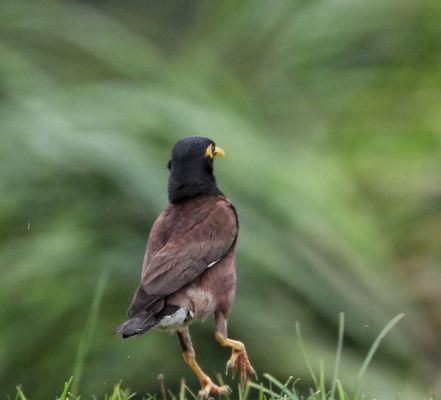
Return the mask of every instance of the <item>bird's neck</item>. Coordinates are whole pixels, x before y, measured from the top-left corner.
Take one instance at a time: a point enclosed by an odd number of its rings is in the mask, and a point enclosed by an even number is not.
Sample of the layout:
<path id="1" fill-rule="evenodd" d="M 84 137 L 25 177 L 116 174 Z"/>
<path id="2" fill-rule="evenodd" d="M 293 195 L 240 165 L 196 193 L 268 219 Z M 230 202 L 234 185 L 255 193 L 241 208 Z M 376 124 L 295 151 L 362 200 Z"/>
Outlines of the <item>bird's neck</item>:
<path id="1" fill-rule="evenodd" d="M 213 195 L 222 195 L 222 193 L 218 187 L 214 175 L 209 175 L 201 177 L 176 176 L 172 173 L 169 178 L 168 187 L 168 195 L 170 203 L 177 203 L 192 199 L 197 197 Z"/>

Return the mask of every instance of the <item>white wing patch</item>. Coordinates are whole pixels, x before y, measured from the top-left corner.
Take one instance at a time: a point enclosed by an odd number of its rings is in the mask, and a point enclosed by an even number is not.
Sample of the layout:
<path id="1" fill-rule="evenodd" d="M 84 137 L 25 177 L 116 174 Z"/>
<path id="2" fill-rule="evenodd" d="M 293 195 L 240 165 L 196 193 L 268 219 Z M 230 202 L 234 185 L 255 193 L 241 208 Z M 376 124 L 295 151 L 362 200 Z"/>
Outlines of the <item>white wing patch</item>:
<path id="1" fill-rule="evenodd" d="M 218 262 L 219 262 L 221 258 L 218 259 L 214 261 L 209 263 L 207 267 L 207 268 L 211 268 L 213 266 Z"/>

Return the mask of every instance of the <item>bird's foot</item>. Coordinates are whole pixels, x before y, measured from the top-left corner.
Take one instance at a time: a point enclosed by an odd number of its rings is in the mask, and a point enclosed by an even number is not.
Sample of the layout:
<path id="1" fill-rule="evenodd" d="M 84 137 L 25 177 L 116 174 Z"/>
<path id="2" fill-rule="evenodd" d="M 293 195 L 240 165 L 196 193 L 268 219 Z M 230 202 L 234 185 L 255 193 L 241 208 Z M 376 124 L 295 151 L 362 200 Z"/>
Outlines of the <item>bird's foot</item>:
<path id="1" fill-rule="evenodd" d="M 226 373 L 228 376 L 228 372 L 231 371 L 233 379 L 234 378 L 239 367 L 241 371 L 240 374 L 241 379 L 244 384 L 248 381 L 248 374 L 256 379 L 257 379 L 257 374 L 250 362 L 247 353 L 245 349 L 239 350 L 233 349 L 233 353 L 232 353 L 231 357 L 227 363 L 226 369 Z"/>
<path id="2" fill-rule="evenodd" d="M 207 380 L 203 383 L 202 384 L 202 388 L 199 392 L 199 399 L 204 400 L 210 399 L 211 394 L 212 395 L 217 396 L 226 396 L 231 394 L 231 390 L 229 386 L 226 385 L 220 386 L 217 385 L 212 382 L 211 379 L 207 378 Z"/>

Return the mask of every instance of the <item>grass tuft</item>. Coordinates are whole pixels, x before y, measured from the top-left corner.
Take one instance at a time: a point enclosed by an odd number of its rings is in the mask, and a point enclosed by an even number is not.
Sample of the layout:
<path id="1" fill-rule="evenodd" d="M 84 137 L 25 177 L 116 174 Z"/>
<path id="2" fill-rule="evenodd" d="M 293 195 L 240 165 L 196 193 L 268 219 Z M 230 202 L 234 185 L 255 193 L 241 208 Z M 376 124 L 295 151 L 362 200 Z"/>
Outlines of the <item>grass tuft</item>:
<path id="1" fill-rule="evenodd" d="M 342 356 L 345 320 L 342 312 L 339 318 L 339 326 L 337 346 L 331 389 L 327 391 L 325 373 L 323 362 L 320 360 L 320 370 L 318 379 L 310 364 L 302 339 L 300 327 L 296 322 L 296 330 L 299 346 L 306 365 L 314 383 L 308 394 L 301 394 L 296 387 L 297 381 L 291 376 L 284 383 L 267 373 L 263 374 L 265 381 L 260 383 L 250 382 L 246 386 L 238 385 L 238 400 L 245 400 L 361 400 L 360 391 L 363 378 L 372 359 L 382 340 L 405 315 L 399 314 L 390 321 L 379 334 L 373 343 L 358 373 L 355 388 L 351 396 L 338 377 L 338 373 Z M 160 396 L 147 394 L 141 398 L 145 400 L 197 400 L 197 396 L 187 387 L 184 380 L 181 381 L 180 390 L 177 396 L 167 389 L 162 375 L 160 380 Z M 104 400 L 131 400 L 137 395 L 124 388 L 119 383 L 114 386 L 112 393 L 104 396 Z M 72 376 L 65 384 L 61 393 L 55 400 L 80 400 L 80 396 L 70 391 L 75 381 Z M 21 387 L 17 386 L 15 400 L 28 400 Z M 105 284 L 105 277 L 101 281 L 101 289 L 97 292 L 103 292 Z M 99 306 L 101 294 L 95 300 L 95 308 Z M 221 384 L 222 384 L 222 377 L 218 377 Z M 362 398 L 368 400 L 366 396 Z M 433 396 L 430 400 L 434 400 Z"/>

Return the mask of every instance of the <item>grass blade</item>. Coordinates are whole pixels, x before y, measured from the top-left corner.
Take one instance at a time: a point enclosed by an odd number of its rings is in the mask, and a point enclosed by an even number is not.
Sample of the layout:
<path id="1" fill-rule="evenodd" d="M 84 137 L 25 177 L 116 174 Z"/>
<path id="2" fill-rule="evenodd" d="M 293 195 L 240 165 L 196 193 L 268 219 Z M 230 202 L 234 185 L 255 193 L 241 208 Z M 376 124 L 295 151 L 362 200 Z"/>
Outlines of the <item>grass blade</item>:
<path id="1" fill-rule="evenodd" d="M 335 392 L 337 384 L 338 374 L 340 363 L 343 343 L 344 329 L 345 321 L 344 314 L 345 313 L 341 312 L 339 318 L 339 324 L 338 341 L 335 362 L 334 369 L 334 373 L 331 390 L 331 394 L 330 396 L 331 400 L 334 400 Z"/>
<path id="2" fill-rule="evenodd" d="M 326 400 L 326 395 L 325 380 L 324 375 L 325 377 L 324 369 L 324 365 L 323 360 L 320 360 L 320 374 L 318 390 L 320 391 L 321 395 L 321 400 Z"/>
<path id="3" fill-rule="evenodd" d="M 403 312 L 394 317 L 383 329 L 377 337 L 371 347 L 361 367 L 357 376 L 356 384 L 355 393 L 354 399 L 357 400 L 359 397 L 359 393 L 362 380 L 363 377 L 372 359 L 382 340 L 395 325 L 404 317 Z"/>
<path id="4" fill-rule="evenodd" d="M 339 400 L 348 400 L 348 399 L 345 393 L 341 383 L 338 379 L 337 382 L 337 387 L 339 398 Z"/>
<path id="5" fill-rule="evenodd" d="M 250 387 L 258 390 L 259 392 L 259 396 L 263 396 L 265 399 L 264 394 L 267 394 L 271 396 L 271 398 L 277 397 L 277 394 L 270 388 L 268 388 L 262 385 L 263 384 L 259 384 L 252 382 L 250 382 L 249 385 Z"/>
<path id="6" fill-rule="evenodd" d="M 17 389 L 17 393 L 16 400 L 27 400 L 27 399 L 23 391 L 22 390 L 21 386 L 17 386 L 16 389 Z"/>
<path id="7" fill-rule="evenodd" d="M 277 379 L 266 373 L 265 372 L 264 377 L 272 384 L 273 384 L 280 389 L 280 396 L 285 395 L 289 396 L 290 399 L 298 400 L 298 398 L 296 394 L 292 391 L 288 389 L 288 385 L 290 384 L 293 379 L 293 376 L 289 377 L 285 384 L 277 380 Z"/>
<path id="8" fill-rule="evenodd" d="M 90 308 L 84 333 L 80 342 L 74 366 L 74 378 L 71 390 L 73 394 L 77 394 L 77 392 L 81 378 L 84 364 L 93 336 L 98 318 L 98 314 L 108 277 L 108 270 L 104 270 L 101 274 L 96 287 L 92 303 Z"/>
<path id="9" fill-rule="evenodd" d="M 73 376 L 71 376 L 67 382 L 65 382 L 63 391 L 60 396 L 55 399 L 58 400 L 66 400 L 67 396 L 68 396 L 68 392 L 71 385 L 72 384 Z"/>
<path id="10" fill-rule="evenodd" d="M 318 381 L 314 372 L 311 366 L 304 347 L 301 333 L 300 326 L 298 321 L 296 321 L 296 332 L 299 345 L 304 361 L 313 380 L 316 387 L 318 386 Z"/>

